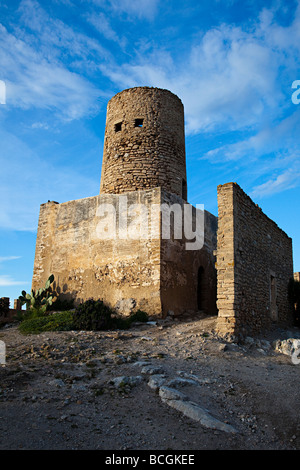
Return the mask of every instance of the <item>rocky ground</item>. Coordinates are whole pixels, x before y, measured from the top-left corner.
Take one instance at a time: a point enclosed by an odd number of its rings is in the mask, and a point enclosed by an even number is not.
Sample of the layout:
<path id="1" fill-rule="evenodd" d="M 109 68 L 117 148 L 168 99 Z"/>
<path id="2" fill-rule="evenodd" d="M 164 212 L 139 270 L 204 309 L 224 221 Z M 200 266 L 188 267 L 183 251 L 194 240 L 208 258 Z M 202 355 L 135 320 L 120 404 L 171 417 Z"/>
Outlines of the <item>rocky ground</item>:
<path id="1" fill-rule="evenodd" d="M 216 317 L 199 317 L 177 320 L 168 319 L 144 324 L 135 324 L 128 330 L 93 332 L 52 332 L 35 335 L 21 335 L 16 324 L 0 328 L 0 340 L 6 344 L 6 364 L 0 367 L 0 449 L 58 449 L 152 450 L 257 449 L 300 449 L 300 365 L 291 360 L 291 342 L 282 341 L 288 338 L 300 338 L 300 329 L 281 330 L 277 328 L 260 338 L 248 338 L 242 343 L 227 343 L 214 332 Z"/>

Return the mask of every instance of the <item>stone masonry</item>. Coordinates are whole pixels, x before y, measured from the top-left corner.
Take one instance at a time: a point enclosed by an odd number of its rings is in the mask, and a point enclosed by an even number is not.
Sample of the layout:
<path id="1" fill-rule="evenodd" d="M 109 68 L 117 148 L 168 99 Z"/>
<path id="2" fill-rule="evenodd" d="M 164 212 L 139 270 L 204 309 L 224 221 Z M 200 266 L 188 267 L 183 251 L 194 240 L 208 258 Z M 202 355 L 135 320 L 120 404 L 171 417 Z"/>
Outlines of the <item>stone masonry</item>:
<path id="1" fill-rule="evenodd" d="M 171 310 L 177 315 L 184 312 L 197 310 L 197 280 L 199 265 L 203 266 L 206 274 L 202 294 L 204 311 L 215 313 L 215 299 L 216 279 L 213 252 L 216 247 L 216 217 L 205 211 L 206 228 L 204 245 L 201 250 L 185 250 L 185 239 L 177 240 L 173 238 L 164 241 L 161 236 L 161 213 L 159 209 L 162 204 L 183 204 L 183 199 L 159 188 L 129 192 L 122 195 L 107 194 L 59 204 L 52 202 L 41 205 L 32 288 L 35 289 L 45 284 L 50 272 L 55 276 L 54 288 L 61 299 L 75 299 L 75 304 L 91 298 L 101 298 L 111 307 L 124 314 L 128 314 L 132 310 L 141 309 L 152 315 L 165 315 Z M 104 238 L 105 227 L 104 220 L 99 214 L 99 206 L 109 204 L 116 208 L 114 220 L 106 217 L 106 224 L 110 226 L 116 221 L 116 233 L 109 233 L 113 237 Z M 139 231 L 146 228 L 140 226 L 138 211 L 139 206 L 148 209 L 148 214 L 155 209 L 157 213 L 148 219 L 148 231 L 144 235 Z M 119 224 L 120 216 L 122 211 L 130 212 L 132 206 L 135 210 L 128 220 L 127 234 Z"/>
<path id="2" fill-rule="evenodd" d="M 72 298 L 78 303 L 91 298 L 104 299 L 107 304 L 114 308 L 118 306 L 118 302 L 125 299 L 134 299 L 136 307 L 147 311 L 151 314 L 161 311 L 161 304 L 159 296 L 160 278 L 160 242 L 158 238 L 140 239 L 129 238 L 121 233 L 115 238 L 113 232 L 105 238 L 105 227 L 101 223 L 103 218 L 96 212 L 101 204 L 111 204 L 116 210 L 115 220 L 118 224 L 120 207 L 119 195 L 107 194 L 59 204 L 51 202 L 42 205 L 40 210 L 39 225 L 36 247 L 35 264 L 32 286 L 33 289 L 44 285 L 49 273 L 53 273 L 55 277 L 54 288 L 61 299 L 68 299 Z M 128 193 L 127 205 L 142 203 L 148 208 L 151 204 L 160 203 L 160 188 L 154 190 L 140 191 Z M 108 223 L 115 222 L 107 218 Z"/>
<path id="3" fill-rule="evenodd" d="M 100 194 L 108 193 L 119 194 L 125 192 L 159 187 L 187 199 L 184 123 L 184 116 L 183 105 L 179 98 L 167 90 L 143 87 L 138 87 L 122 91 L 114 96 L 108 103 L 101 179 Z"/>
<path id="4" fill-rule="evenodd" d="M 21 310 L 21 304 L 19 299 L 14 299 L 14 309 L 10 308 L 10 298 L 6 297 L 2 297 L 1 299 L 0 297 L 0 324 L 3 324 L 11 322 L 15 320 L 18 314 Z"/>
<path id="5" fill-rule="evenodd" d="M 217 271 L 218 285 L 217 304 L 219 317 L 218 322 L 219 331 L 232 334 L 239 333 L 257 333 L 270 326 L 274 322 L 284 325 L 291 324 L 293 316 L 292 306 L 288 299 L 288 284 L 293 275 L 292 240 L 270 219 L 263 212 L 244 192 L 235 182 L 218 186 L 218 205 L 219 211 L 218 226 Z"/>

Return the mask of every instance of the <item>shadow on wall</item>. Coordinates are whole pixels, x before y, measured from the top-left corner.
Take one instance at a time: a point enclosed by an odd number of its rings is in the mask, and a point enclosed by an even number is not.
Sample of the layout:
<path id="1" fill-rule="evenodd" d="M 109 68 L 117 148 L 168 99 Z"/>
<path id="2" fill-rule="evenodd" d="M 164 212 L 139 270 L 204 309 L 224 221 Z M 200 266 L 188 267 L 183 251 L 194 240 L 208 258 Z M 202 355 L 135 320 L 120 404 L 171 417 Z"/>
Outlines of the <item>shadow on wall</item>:
<path id="1" fill-rule="evenodd" d="M 64 283 L 62 287 L 54 280 L 52 287 L 52 294 L 56 299 L 51 309 L 52 310 L 60 308 L 66 309 L 70 309 L 74 308 L 85 300 L 85 299 L 77 297 L 78 290 L 70 291 L 68 287 L 67 283 Z"/>

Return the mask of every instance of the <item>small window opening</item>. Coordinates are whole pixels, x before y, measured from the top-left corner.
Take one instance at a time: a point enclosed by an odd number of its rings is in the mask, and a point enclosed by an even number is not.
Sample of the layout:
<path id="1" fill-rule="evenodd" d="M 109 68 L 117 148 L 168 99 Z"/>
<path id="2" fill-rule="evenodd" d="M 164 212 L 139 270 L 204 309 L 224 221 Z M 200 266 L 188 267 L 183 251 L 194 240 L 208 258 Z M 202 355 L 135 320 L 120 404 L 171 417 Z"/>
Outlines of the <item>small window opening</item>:
<path id="1" fill-rule="evenodd" d="M 139 128 L 143 127 L 143 119 L 137 118 L 136 120 L 135 118 L 135 122 L 134 126 L 137 127 L 141 127 Z"/>
<path id="2" fill-rule="evenodd" d="M 121 131 L 122 127 L 122 122 L 118 122 L 120 123 L 115 124 L 115 132 L 117 132 Z"/>
<path id="3" fill-rule="evenodd" d="M 204 269 L 201 265 L 198 270 L 197 283 L 197 304 L 198 310 L 203 310 L 204 298 Z"/>

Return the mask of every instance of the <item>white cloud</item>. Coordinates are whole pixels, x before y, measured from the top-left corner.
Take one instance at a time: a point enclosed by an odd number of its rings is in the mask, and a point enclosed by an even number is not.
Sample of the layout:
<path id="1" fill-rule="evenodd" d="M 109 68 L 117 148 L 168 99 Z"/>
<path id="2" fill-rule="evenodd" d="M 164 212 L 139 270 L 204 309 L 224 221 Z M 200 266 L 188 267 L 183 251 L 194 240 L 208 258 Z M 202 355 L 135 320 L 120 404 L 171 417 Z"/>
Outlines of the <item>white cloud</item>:
<path id="1" fill-rule="evenodd" d="M 253 188 L 252 192 L 250 194 L 251 197 L 256 198 L 260 198 L 272 195 L 295 187 L 299 185 L 300 171 L 296 171 L 293 169 L 289 169 L 284 172 L 275 178 L 273 178 L 262 184 Z"/>
<path id="2" fill-rule="evenodd" d="M 20 281 L 14 280 L 11 276 L 7 275 L 0 275 L 0 286 L 3 287 L 18 285 L 29 284 L 29 282 L 27 281 Z"/>
<path id="3" fill-rule="evenodd" d="M 6 80 L 7 105 L 27 109 L 31 108 L 50 109 L 56 111 L 60 118 L 70 120 L 94 114 L 99 110 L 99 99 L 107 94 L 98 88 L 80 72 L 91 69 L 95 70 L 100 62 L 110 57 L 109 52 L 93 39 L 71 28 L 60 20 L 51 18 L 40 6 L 36 0 L 22 0 L 18 11 L 21 16 L 21 24 L 30 29 L 34 34 L 30 34 L 26 29 L 19 26 L 9 31 L 0 23 L 0 39 L 1 43 L 0 60 L 3 75 L 2 79 Z"/>
<path id="4" fill-rule="evenodd" d="M 299 109 L 294 108 L 291 102 L 292 91 L 291 86 L 293 81 L 297 79 L 300 66 L 300 3 L 289 26 L 281 26 L 276 21 L 275 10 L 263 10 L 255 23 L 241 27 L 223 24 L 206 32 L 193 41 L 188 54 L 177 55 L 160 47 L 136 57 L 134 61 L 120 65 L 102 64 L 101 71 L 122 88 L 145 85 L 166 88 L 177 94 L 184 104 L 187 135 L 199 133 L 207 134 L 216 132 L 220 133 L 219 142 L 229 132 L 236 143 L 223 143 L 201 156 L 224 167 L 228 164 L 232 166 L 236 161 L 240 172 L 248 173 L 251 178 L 247 179 L 248 184 L 255 184 L 255 179 L 265 177 L 267 182 L 254 188 L 254 194 L 266 195 L 286 189 L 300 184 L 293 175 L 298 175 L 300 170 L 299 156 L 300 152 L 299 132 L 300 122 Z"/>
<path id="5" fill-rule="evenodd" d="M 156 14 L 158 9 L 158 5 L 159 1 L 157 0 L 124 0 L 120 1 L 118 0 L 110 0 L 112 7 L 117 11 L 121 11 L 126 13 L 131 16 L 141 18 L 153 19 Z"/>
<path id="6" fill-rule="evenodd" d="M 90 13 L 86 15 L 86 18 L 88 22 L 94 26 L 96 30 L 100 32 L 106 39 L 111 40 L 117 43 L 123 48 L 126 44 L 126 39 L 122 37 L 121 39 L 119 36 L 114 30 L 111 26 L 109 21 L 106 15 L 102 12 L 95 14 Z"/>
<path id="7" fill-rule="evenodd" d="M 4 70 L 7 96 L 6 101 L 8 107 L 14 106 L 27 109 L 32 107 L 46 109 L 52 109 L 56 110 L 60 117 L 66 119 L 75 119 L 88 114 L 95 112 L 97 108 L 97 99 L 101 93 L 90 83 L 84 78 L 75 73 L 73 73 L 61 64 L 53 62 L 49 62 L 23 41 L 18 39 L 7 31 L 1 24 L 0 26 L 0 39 L 2 46 L 0 50 L 0 61 Z"/>
<path id="8" fill-rule="evenodd" d="M 50 128 L 48 124 L 44 122 L 34 122 L 31 126 L 32 129 L 40 129 L 49 130 L 49 128 Z"/>
<path id="9" fill-rule="evenodd" d="M 121 14 L 125 13 L 128 17 L 133 18 L 138 18 L 142 19 L 153 20 L 158 11 L 159 0 L 100 0 L 91 0 L 94 4 L 101 7 L 106 9 L 110 7 L 114 13 Z"/>
<path id="10" fill-rule="evenodd" d="M 299 9 L 291 26 L 285 28 L 278 26 L 272 19 L 267 23 L 264 16 L 249 29 L 223 24 L 216 28 L 212 29 L 193 41 L 188 54 L 164 51 L 160 45 L 150 53 L 135 57 L 134 61 L 120 65 L 102 64 L 100 69 L 121 88 L 144 85 L 155 86 L 169 89 L 181 98 L 185 107 L 186 127 L 187 133 L 197 133 L 202 131 L 256 129 L 258 122 L 271 120 L 290 105 L 290 89 L 282 88 L 282 83 L 286 84 L 288 74 L 296 74 L 300 65 L 299 54 L 295 54 L 297 46 L 294 42 L 299 35 L 298 29 L 300 14 Z"/>
<path id="11" fill-rule="evenodd" d="M 256 160 L 265 154 L 270 154 L 274 152 L 282 157 L 282 153 L 288 152 L 290 156 L 295 160 L 299 159 L 300 148 L 299 147 L 298 130 L 300 126 L 300 114 L 297 109 L 295 112 L 277 123 L 268 125 L 264 122 L 264 127 L 246 139 L 230 144 L 223 145 L 207 152 L 202 158 L 208 159 L 212 162 L 245 160 L 249 163 L 249 159 Z M 286 164 L 286 157 L 283 163 Z"/>
<path id="12" fill-rule="evenodd" d="M 260 15 L 260 21 L 258 25 L 258 32 L 265 38 L 266 44 L 279 54 L 288 56 L 291 61 L 297 61 L 297 50 L 299 53 L 300 47 L 300 4 L 299 0 L 295 12 L 294 19 L 290 25 L 286 26 L 282 26 L 277 23 L 275 19 L 276 7 L 274 10 L 270 9 L 263 9 Z"/>
<path id="13" fill-rule="evenodd" d="M 20 257 L 22 256 L 9 256 L 1 257 L 0 255 L 0 263 L 13 260 L 18 259 L 22 258 Z"/>
<path id="14" fill-rule="evenodd" d="M 65 62 L 67 58 L 76 57 L 83 61 L 97 57 L 97 60 L 110 57 L 109 51 L 103 47 L 100 43 L 93 38 L 84 34 L 77 30 L 72 28 L 62 21 L 56 18 L 52 18 L 40 5 L 36 0 L 22 0 L 19 7 L 19 11 L 21 15 L 21 23 L 37 35 L 31 37 L 22 29 L 16 29 L 21 38 L 33 46 L 38 46 L 38 48 L 46 57 L 53 58 L 61 57 Z"/>

